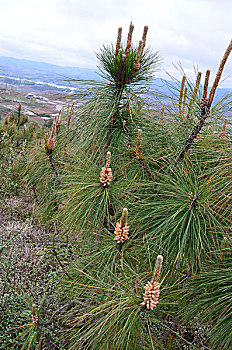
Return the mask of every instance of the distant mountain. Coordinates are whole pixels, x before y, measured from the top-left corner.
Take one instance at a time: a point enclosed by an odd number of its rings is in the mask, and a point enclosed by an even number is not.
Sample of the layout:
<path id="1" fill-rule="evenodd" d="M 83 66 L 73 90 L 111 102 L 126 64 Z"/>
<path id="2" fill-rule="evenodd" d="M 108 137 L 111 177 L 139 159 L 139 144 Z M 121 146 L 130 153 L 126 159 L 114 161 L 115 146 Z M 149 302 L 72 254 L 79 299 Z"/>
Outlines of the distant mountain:
<path id="1" fill-rule="evenodd" d="M 85 80 L 92 80 L 101 81 L 101 77 L 97 73 L 96 69 L 73 67 L 65 67 L 57 65 L 47 63 L 43 62 L 39 62 L 23 59 L 19 59 L 10 57 L 0 56 L 0 76 L 3 75 L 3 76 L 12 77 L 23 79 L 29 79 L 29 81 L 48 83 L 52 84 L 69 86 L 70 84 L 64 81 L 65 78 Z M 150 86 L 165 95 L 170 95 L 170 89 L 168 86 L 175 84 L 172 82 L 157 78 L 150 82 Z M 218 88 L 217 90 L 215 102 L 221 99 L 225 94 L 232 93 L 232 89 L 224 88 Z M 175 82 L 176 86 L 180 86 L 180 82 Z"/>
<path id="2" fill-rule="evenodd" d="M 13 58 L 11 57 L 0 56 L 0 75 L 6 75 L 20 78 L 39 79 L 45 82 L 49 82 L 54 81 L 61 80 L 65 77 L 76 79 L 93 80 L 99 80 L 100 78 L 95 69 L 72 67 L 64 67 L 56 65 L 43 62 L 29 61 L 31 60 Z"/>

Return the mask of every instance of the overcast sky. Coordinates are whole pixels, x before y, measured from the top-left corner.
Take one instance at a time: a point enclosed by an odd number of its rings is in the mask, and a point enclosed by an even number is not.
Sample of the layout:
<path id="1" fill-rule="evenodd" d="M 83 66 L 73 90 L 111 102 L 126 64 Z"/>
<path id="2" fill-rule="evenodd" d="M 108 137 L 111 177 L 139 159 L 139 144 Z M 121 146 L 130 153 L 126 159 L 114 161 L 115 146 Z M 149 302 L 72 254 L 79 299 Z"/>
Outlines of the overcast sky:
<path id="1" fill-rule="evenodd" d="M 73 66 L 95 68 L 97 63 L 94 53 L 104 44 L 115 42 L 119 25 L 123 27 L 123 38 L 126 39 L 130 20 L 135 26 L 133 37 L 134 41 L 140 41 L 144 24 L 149 26 L 147 44 L 155 51 L 159 51 L 163 58 L 162 71 L 157 75 L 164 76 L 164 71 L 168 71 L 171 75 L 180 76 L 174 67 L 180 61 L 187 75 L 191 76 L 194 71 L 194 66 L 204 73 L 209 67 L 214 74 L 224 52 L 232 37 L 232 0 L 227 0 L 0 0 L 0 55 L 46 62 L 66 66 Z M 224 78 L 229 77 L 220 85 L 224 87 L 232 87 L 232 60 L 232 54 L 225 69 Z"/>

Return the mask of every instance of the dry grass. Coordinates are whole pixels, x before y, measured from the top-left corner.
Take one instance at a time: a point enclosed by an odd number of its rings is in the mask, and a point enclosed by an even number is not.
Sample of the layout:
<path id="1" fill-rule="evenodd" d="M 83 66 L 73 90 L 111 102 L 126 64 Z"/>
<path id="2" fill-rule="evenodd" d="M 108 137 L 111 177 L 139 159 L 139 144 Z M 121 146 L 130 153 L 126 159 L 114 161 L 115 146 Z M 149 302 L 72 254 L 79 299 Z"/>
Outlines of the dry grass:
<path id="1" fill-rule="evenodd" d="M 21 349 L 22 345 L 25 340 L 22 338 L 16 339 L 22 330 L 20 326 L 31 323 L 31 307 L 34 302 L 41 310 L 41 317 L 46 320 L 54 311 L 59 306 L 54 295 L 55 286 L 56 284 L 54 280 L 57 269 L 54 257 L 51 253 L 52 235 L 46 231 L 44 227 L 37 226 L 29 214 L 33 212 L 32 205 L 27 201 L 19 197 L 0 199 L 0 212 L 1 216 L 0 229 L 0 311 L 1 315 L 0 326 L 0 349 Z M 45 334 L 44 346 L 43 349 L 58 349 L 60 348 L 54 339 L 53 326 L 50 326 Z"/>

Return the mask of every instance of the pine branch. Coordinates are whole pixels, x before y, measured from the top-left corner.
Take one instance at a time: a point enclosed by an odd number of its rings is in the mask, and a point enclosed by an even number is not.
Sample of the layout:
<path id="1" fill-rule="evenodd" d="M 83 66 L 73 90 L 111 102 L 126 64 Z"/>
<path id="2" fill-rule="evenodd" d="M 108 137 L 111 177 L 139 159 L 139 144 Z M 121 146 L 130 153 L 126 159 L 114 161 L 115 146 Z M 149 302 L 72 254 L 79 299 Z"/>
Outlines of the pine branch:
<path id="1" fill-rule="evenodd" d="M 56 177 L 58 178 L 58 173 L 57 169 L 55 165 L 54 159 L 52 155 L 52 153 L 50 153 L 48 157 L 49 157 L 49 160 L 53 171 Z"/>
<path id="2" fill-rule="evenodd" d="M 194 127 L 192 132 L 188 139 L 185 142 L 183 149 L 179 155 L 175 162 L 175 166 L 179 161 L 183 160 L 185 154 L 190 148 L 193 142 L 197 137 L 205 123 L 205 122 L 208 117 L 210 113 L 210 108 L 208 107 L 201 110 L 201 118 L 198 124 Z"/>
<path id="3" fill-rule="evenodd" d="M 210 110 L 215 94 L 220 79 L 226 62 L 232 50 L 232 39 L 222 59 L 212 87 L 208 99 L 206 98 L 206 94 L 208 83 L 209 75 L 210 71 L 208 70 L 206 74 L 205 84 L 204 86 L 203 97 L 201 101 L 201 117 L 199 123 L 193 128 L 192 132 L 187 140 L 185 141 L 183 149 L 177 158 L 175 162 L 175 165 L 184 158 L 185 153 L 189 150 L 192 144 L 197 137 L 204 125 L 206 120 L 210 114 Z"/>

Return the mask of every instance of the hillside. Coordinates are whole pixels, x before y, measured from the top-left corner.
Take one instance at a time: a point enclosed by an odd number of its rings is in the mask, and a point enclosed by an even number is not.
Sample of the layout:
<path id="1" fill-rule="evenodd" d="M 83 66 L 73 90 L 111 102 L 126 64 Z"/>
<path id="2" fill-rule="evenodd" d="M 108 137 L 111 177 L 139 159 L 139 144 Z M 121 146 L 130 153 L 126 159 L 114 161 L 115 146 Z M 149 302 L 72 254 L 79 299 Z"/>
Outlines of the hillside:
<path id="1" fill-rule="evenodd" d="M 32 85 L 34 89 L 59 91 L 62 92 L 72 92 L 76 89 L 79 89 L 84 86 L 77 81 L 80 80 L 87 80 L 102 81 L 102 79 L 98 73 L 98 69 L 83 68 L 75 67 L 65 67 L 48 63 L 15 58 L 11 57 L 0 56 L 0 83 L 8 84 L 18 86 L 18 88 L 24 91 L 27 90 L 28 86 Z M 168 80 L 157 78 L 149 82 L 152 89 L 157 89 L 161 93 L 169 95 L 170 93 L 169 85 L 174 83 Z M 232 93 L 232 88 L 222 88 L 218 86 L 216 100 L 221 99 L 225 94 Z M 181 84 L 177 80 L 174 84 Z M 77 80 L 75 82 L 71 80 Z"/>
<path id="2" fill-rule="evenodd" d="M 42 122 L 39 118 L 52 118 L 64 107 L 66 102 L 62 99 L 66 96 L 83 91 L 88 87 L 88 82 L 81 84 L 79 80 L 89 81 L 92 80 L 100 82 L 103 81 L 96 70 L 92 69 L 73 67 L 63 67 L 56 65 L 46 63 L 8 57 L 0 56 L 0 84 L 1 88 L 0 111 L 3 117 L 8 113 L 14 109 L 14 104 L 21 102 L 24 114 L 26 113 L 37 121 Z M 158 92 L 158 96 L 162 95 L 164 105 L 170 102 L 164 96 L 175 96 L 175 90 L 179 90 L 181 83 L 177 81 L 173 82 L 164 79 L 156 78 L 149 82 L 150 90 Z M 218 88 L 215 98 L 214 104 L 221 100 L 227 94 L 232 93 L 232 89 Z M 151 101 L 157 98 L 156 94 L 146 95 Z M 232 111 L 228 110 L 228 117 L 232 118 Z"/>
<path id="3" fill-rule="evenodd" d="M 29 61 L 31 60 L 13 58 L 11 57 L 0 56 L 0 75 L 11 76 L 21 78 L 27 78 L 33 80 L 40 80 L 44 82 L 56 82 L 60 79 L 64 79 L 64 77 L 67 77 L 75 79 L 94 80 L 99 80 L 99 76 L 97 74 L 94 69 L 83 68 L 73 67 L 64 67 L 56 65 L 43 62 Z"/>

